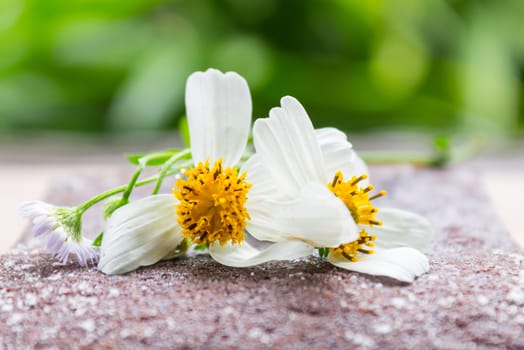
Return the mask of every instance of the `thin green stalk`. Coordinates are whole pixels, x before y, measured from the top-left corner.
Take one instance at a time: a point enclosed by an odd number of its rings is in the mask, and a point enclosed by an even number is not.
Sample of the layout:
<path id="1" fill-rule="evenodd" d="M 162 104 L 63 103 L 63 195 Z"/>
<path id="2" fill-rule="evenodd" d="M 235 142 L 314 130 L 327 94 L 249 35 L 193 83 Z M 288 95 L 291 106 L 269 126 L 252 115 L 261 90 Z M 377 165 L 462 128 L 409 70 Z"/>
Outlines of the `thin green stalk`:
<path id="1" fill-rule="evenodd" d="M 84 212 L 88 209 L 97 203 L 107 198 L 117 194 L 123 192 L 127 189 L 129 184 L 125 184 L 106 191 L 99 194 L 95 196 L 83 203 L 77 207 L 82 211 L 80 212 Z M 155 175 L 135 183 L 135 187 L 139 187 L 153 182 L 157 180 L 158 175 Z"/>
<path id="2" fill-rule="evenodd" d="M 137 182 L 138 178 L 143 171 L 144 167 L 141 163 L 136 169 L 122 196 L 121 202 L 126 203 L 127 203 L 130 195 L 135 186 L 136 182 Z"/>
<path id="3" fill-rule="evenodd" d="M 190 154 L 190 151 L 191 150 L 187 149 L 183 151 L 176 154 L 175 154 L 164 163 L 159 173 L 153 190 L 152 193 L 154 195 L 158 193 L 165 177 L 169 175 L 168 173 L 173 165 L 178 161 L 182 159 Z"/>
<path id="4" fill-rule="evenodd" d="M 82 213 L 97 203 L 107 198 L 117 194 L 123 192 L 128 188 L 129 184 L 125 184 L 106 191 L 99 194 L 93 197 L 85 202 L 81 204 L 77 207 L 80 211 Z M 138 187 L 158 181 L 160 174 L 158 174 L 136 182 L 135 181 L 134 187 Z M 187 166 L 190 162 L 182 164 L 180 167 L 173 168 L 168 170 L 164 172 L 163 177 L 169 176 L 176 173 L 180 171 L 180 168 Z"/>

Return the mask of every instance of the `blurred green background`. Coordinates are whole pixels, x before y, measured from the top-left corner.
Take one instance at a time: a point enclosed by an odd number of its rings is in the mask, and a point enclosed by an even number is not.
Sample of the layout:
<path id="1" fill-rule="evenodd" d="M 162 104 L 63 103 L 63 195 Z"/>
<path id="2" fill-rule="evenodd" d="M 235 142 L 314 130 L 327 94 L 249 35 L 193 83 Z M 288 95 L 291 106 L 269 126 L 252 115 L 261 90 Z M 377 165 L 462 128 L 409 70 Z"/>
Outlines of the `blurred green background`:
<path id="1" fill-rule="evenodd" d="M 488 133 L 510 138 L 521 136 L 524 124 L 524 1 L 364 0 L 230 0 L 202 1 L 180 0 L 0 0 L 0 134 L 62 130 L 92 133 L 108 133 L 132 131 L 163 131 L 175 128 L 184 111 L 184 87 L 187 76 L 193 71 L 214 67 L 224 71 L 234 70 L 246 77 L 252 90 L 255 117 L 266 116 L 269 109 L 278 104 L 281 96 L 288 94 L 295 96 L 303 103 L 317 126 L 334 125 L 351 132 L 395 128 L 444 132 Z"/>

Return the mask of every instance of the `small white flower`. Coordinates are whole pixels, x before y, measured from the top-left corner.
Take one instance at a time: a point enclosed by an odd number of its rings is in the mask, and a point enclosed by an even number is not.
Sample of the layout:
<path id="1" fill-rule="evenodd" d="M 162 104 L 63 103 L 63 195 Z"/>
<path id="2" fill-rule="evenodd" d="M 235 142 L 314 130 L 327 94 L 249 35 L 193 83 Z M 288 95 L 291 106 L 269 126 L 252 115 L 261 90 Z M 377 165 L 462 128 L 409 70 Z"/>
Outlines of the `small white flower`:
<path id="1" fill-rule="evenodd" d="M 419 215 L 396 209 L 377 209 L 370 203 L 373 199 L 386 194 L 382 192 L 374 196 L 367 195 L 374 188 L 367 183 L 367 166 L 357 155 L 343 133 L 333 128 L 314 130 L 305 110 L 297 100 L 288 96 L 281 100 L 282 107 L 271 109 L 269 118 L 257 120 L 254 127 L 254 140 L 256 153 L 241 169 L 247 172 L 247 181 L 253 184 L 246 206 L 252 218 L 248 232 L 259 240 L 272 242 L 301 241 L 313 247 L 327 248 L 329 261 L 337 266 L 359 272 L 390 277 L 407 282 L 429 270 L 428 258 L 418 250 L 424 248 L 431 239 L 432 230 L 428 221 Z M 272 246 L 262 251 L 249 247 L 228 244 L 224 247 L 217 245 L 210 252 L 217 261 L 230 266 L 246 266 L 259 263 L 251 258 L 277 248 Z M 345 214 L 335 218 L 328 213 L 335 208 L 342 208 Z M 349 226 L 350 236 L 342 234 Z M 297 198 L 307 198 L 309 202 L 297 201 Z M 272 258 L 279 259 L 276 253 Z"/>
<path id="2" fill-rule="evenodd" d="M 62 207 L 57 207 L 41 201 L 29 201 L 21 205 L 20 212 L 21 216 L 26 217 L 31 219 L 33 223 L 32 234 L 44 242 L 48 250 L 56 256 L 61 262 L 65 263 L 71 254 L 76 255 L 78 262 L 81 266 L 86 266 L 88 262 L 96 263 L 98 259 L 98 248 L 93 246 L 91 241 L 82 236 L 81 231 L 81 215 L 77 212 L 76 208 Z"/>

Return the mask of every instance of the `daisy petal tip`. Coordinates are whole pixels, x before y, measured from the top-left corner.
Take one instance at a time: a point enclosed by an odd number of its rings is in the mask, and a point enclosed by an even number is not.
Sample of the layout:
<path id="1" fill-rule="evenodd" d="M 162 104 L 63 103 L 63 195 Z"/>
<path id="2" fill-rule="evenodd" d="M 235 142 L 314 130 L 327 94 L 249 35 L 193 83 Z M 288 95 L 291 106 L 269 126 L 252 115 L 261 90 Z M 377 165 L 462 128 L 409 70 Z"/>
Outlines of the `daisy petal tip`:
<path id="1" fill-rule="evenodd" d="M 228 80 L 237 84 L 244 85 L 246 86 L 244 87 L 248 87 L 248 84 L 246 79 L 235 71 L 229 71 L 224 74 L 224 78 Z"/>
<path id="2" fill-rule="evenodd" d="M 280 101 L 282 107 L 287 109 L 288 108 L 293 106 L 294 107 L 299 106 L 302 108 L 303 108 L 302 104 L 294 97 L 289 95 L 285 95 L 287 96 L 282 97 Z"/>
<path id="3" fill-rule="evenodd" d="M 195 164 L 202 161 L 208 160 L 213 163 L 223 158 L 225 166 L 233 166 L 239 161 L 245 149 L 250 129 L 252 106 L 250 91 L 246 80 L 237 73 L 233 72 L 224 73 L 215 69 L 208 69 L 206 72 L 194 72 L 187 78 L 185 98 L 187 119 L 188 120 L 191 142 L 191 150 Z"/>
<path id="4" fill-rule="evenodd" d="M 401 282 L 412 283 L 417 278 L 429 271 L 429 262 L 427 257 L 419 251 L 415 249 L 406 247 L 401 248 L 385 249 L 378 249 L 375 253 L 362 258 L 361 260 L 354 262 L 349 261 L 334 254 L 329 254 L 328 259 L 332 264 L 341 268 L 366 274 L 391 278 Z"/>

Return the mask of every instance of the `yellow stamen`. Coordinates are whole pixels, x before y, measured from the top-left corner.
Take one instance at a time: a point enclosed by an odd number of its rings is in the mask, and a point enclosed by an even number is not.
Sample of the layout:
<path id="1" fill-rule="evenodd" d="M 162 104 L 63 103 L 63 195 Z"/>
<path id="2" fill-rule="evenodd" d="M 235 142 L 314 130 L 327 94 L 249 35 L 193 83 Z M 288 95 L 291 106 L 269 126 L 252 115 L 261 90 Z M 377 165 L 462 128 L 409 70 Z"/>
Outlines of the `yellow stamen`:
<path id="1" fill-rule="evenodd" d="M 222 159 L 219 159 L 211 169 L 208 161 L 199 163 L 196 167 L 192 167 L 184 172 L 185 177 L 177 180 L 173 189 L 173 194 L 179 201 L 177 208 L 178 222 L 182 228 L 182 234 L 197 244 L 213 243 L 217 241 L 223 246 L 228 242 L 239 245 L 244 239 L 244 229 L 247 221 L 250 217 L 245 208 L 245 202 L 251 185 L 245 181 L 246 174 L 244 173 L 239 176 L 236 168 L 222 168 Z"/>
<path id="2" fill-rule="evenodd" d="M 369 198 L 370 201 L 384 196 L 388 193 L 384 190 L 383 190 L 378 193 L 370 197 Z"/>
<path id="3" fill-rule="evenodd" d="M 367 174 L 364 174 L 359 177 L 355 179 L 354 177 L 354 179 L 351 183 L 352 186 L 356 185 L 356 184 L 365 179 L 367 179 Z M 335 177 L 337 177 L 336 174 Z M 342 177 L 343 179 L 343 176 Z"/>
<path id="4" fill-rule="evenodd" d="M 379 226 L 383 223 L 375 219 L 378 209 L 371 204 L 371 200 L 387 195 L 385 190 L 369 197 L 369 193 L 375 188 L 371 185 L 364 188 L 357 185 L 368 176 L 365 174 L 358 177 L 353 176 L 350 180 L 344 182 L 344 178 L 342 172 L 338 171 L 335 175 L 333 181 L 328 184 L 328 188 L 345 204 L 357 224 L 366 224 L 371 226 Z M 366 230 L 362 229 L 359 234 L 359 238 L 355 241 L 343 244 L 335 248 L 330 248 L 330 252 L 338 254 L 351 261 L 358 261 L 359 254 L 373 254 L 374 250 L 368 249 L 374 247 L 376 238 L 374 235 L 370 236 Z"/>
<path id="5" fill-rule="evenodd" d="M 362 230 L 359 235 L 359 239 L 349 243 L 343 244 L 335 248 L 330 248 L 330 252 L 341 255 L 348 260 L 354 262 L 359 260 L 359 254 L 373 254 L 374 251 L 366 248 L 370 248 L 374 247 L 375 236 L 371 236 L 364 230 Z"/>

